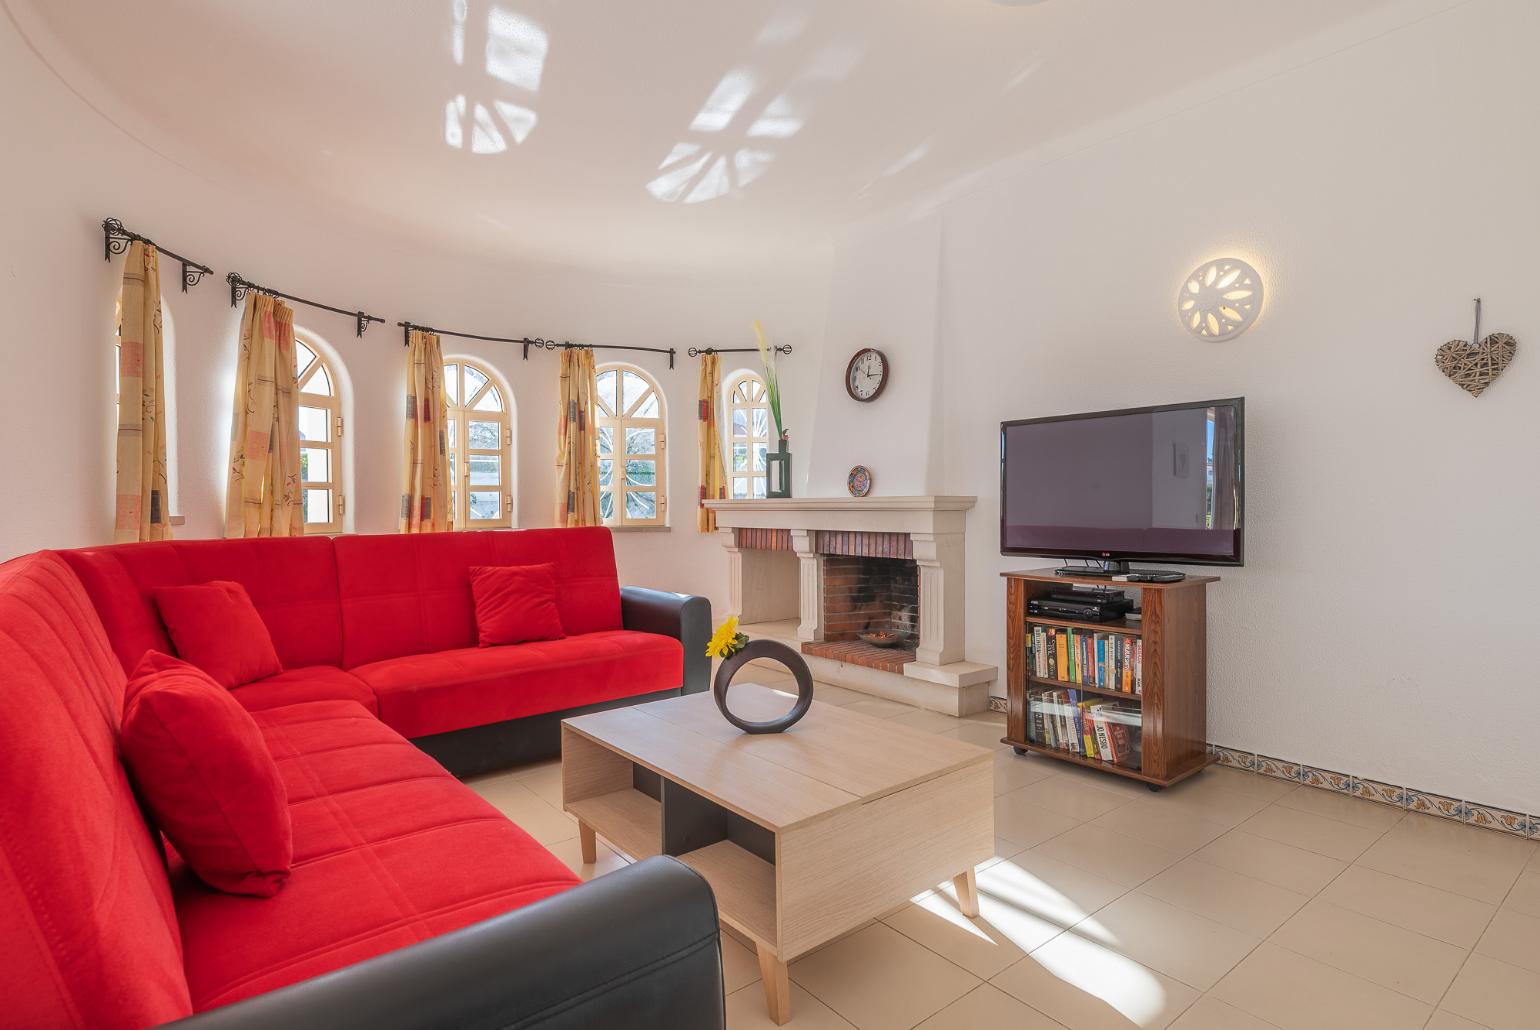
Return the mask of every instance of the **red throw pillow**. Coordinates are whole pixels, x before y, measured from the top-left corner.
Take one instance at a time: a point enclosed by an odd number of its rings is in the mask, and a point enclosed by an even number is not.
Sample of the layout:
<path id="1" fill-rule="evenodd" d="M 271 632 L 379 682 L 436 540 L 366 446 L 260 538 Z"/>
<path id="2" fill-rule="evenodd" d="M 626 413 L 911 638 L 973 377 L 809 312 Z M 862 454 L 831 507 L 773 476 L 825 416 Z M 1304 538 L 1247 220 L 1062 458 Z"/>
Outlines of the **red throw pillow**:
<path id="1" fill-rule="evenodd" d="M 554 566 L 549 563 L 517 566 L 482 566 L 469 568 L 480 647 L 497 645 L 565 638 L 557 604 Z"/>
<path id="2" fill-rule="evenodd" d="M 292 857 L 292 831 L 285 788 L 255 722 L 228 691 L 190 663 L 153 651 L 144 656 L 127 686 L 120 738 L 123 760 L 146 807 L 174 848 L 206 884 L 229 893 L 271 897 L 288 878 Z"/>
<path id="3" fill-rule="evenodd" d="M 283 671 L 267 628 L 242 585 L 226 580 L 194 585 L 158 588 L 154 595 L 163 621 L 180 657 L 196 666 L 228 689 L 275 675 Z"/>

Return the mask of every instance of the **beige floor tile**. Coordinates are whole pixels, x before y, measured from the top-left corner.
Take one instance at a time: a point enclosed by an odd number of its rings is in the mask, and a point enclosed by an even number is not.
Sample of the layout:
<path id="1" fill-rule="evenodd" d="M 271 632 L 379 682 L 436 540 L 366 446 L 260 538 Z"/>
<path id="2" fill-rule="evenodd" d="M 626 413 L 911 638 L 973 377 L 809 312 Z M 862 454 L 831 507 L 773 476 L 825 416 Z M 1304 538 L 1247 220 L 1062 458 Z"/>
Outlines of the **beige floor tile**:
<path id="1" fill-rule="evenodd" d="M 976 876 L 982 905 L 986 900 L 1068 927 L 1084 919 L 1127 892 L 1126 886 L 1082 868 L 1056 860 L 1035 850 L 1030 850 L 990 866 Z"/>
<path id="2" fill-rule="evenodd" d="M 1132 892 L 1104 907 L 1070 931 L 1198 989 L 1208 990 L 1262 941 L 1260 939 L 1140 893 Z"/>
<path id="3" fill-rule="evenodd" d="M 1225 1003 L 1210 995 L 1205 995 L 1190 1007 L 1172 1026 L 1172 1030 L 1276 1030 L 1275 1026 Z"/>
<path id="4" fill-rule="evenodd" d="M 1047 756 L 1036 756 L 1051 764 L 1057 776 L 1090 785 L 1102 790 L 1124 796 L 1132 800 L 1146 799 L 1157 796 L 1146 784 L 1110 773 L 1073 765 Z"/>
<path id="5" fill-rule="evenodd" d="M 1005 712 L 997 712 L 990 710 L 984 711 L 961 717 L 963 721 L 974 722 L 996 726 L 1003 729 L 1007 723 L 1007 718 Z"/>
<path id="6" fill-rule="evenodd" d="M 756 983 L 740 989 L 726 997 L 727 1030 L 780 1030 L 767 1014 L 763 985 Z M 852 1025 L 806 991 L 794 983 L 790 986 L 791 1020 L 788 1024 L 798 1030 L 852 1030 Z"/>
<path id="7" fill-rule="evenodd" d="M 1062 1025 L 989 984 L 983 984 L 920 1024 L 917 1030 L 979 1030 L 983 1028 L 996 1028 L 1014 1030 L 1063 1030 Z"/>
<path id="8" fill-rule="evenodd" d="M 1212 780 L 1225 788 L 1269 801 L 1275 801 L 1293 791 L 1298 784 L 1248 771 L 1212 765 L 1193 778 L 1192 782 Z"/>
<path id="9" fill-rule="evenodd" d="M 1153 799 L 1145 799 L 1131 802 L 1092 821 L 1092 825 L 1099 825 L 1181 854 L 1191 853 L 1222 835 L 1230 828 L 1227 824 L 1213 821 L 1164 805 Z"/>
<path id="10" fill-rule="evenodd" d="M 1342 907 L 1468 950 L 1474 947 L 1496 910 L 1492 905 L 1362 866 L 1351 866 L 1321 892 L 1319 898 Z"/>
<path id="11" fill-rule="evenodd" d="M 1286 1030 L 1411 1030 L 1422 1026 L 1431 1012 L 1431 1007 L 1401 994 L 1266 941 L 1230 972 L 1211 993 L 1215 998 Z"/>
<path id="12" fill-rule="evenodd" d="M 1010 854 L 1045 841 L 1079 825 L 1080 820 L 1030 803 L 1024 800 L 1012 798 L 1012 793 L 994 798 L 995 835 L 1008 845 L 1015 844 Z M 997 847 L 997 852 L 1006 853 Z"/>
<path id="13" fill-rule="evenodd" d="M 1506 834 L 1432 817 L 1410 814 L 1385 834 L 1359 860 L 1357 864 L 1491 903 L 1500 903 L 1534 852 L 1535 844 Z"/>
<path id="14" fill-rule="evenodd" d="M 1478 953 L 1525 968 L 1531 972 L 1540 974 L 1540 919 L 1509 909 L 1501 909 L 1496 915 L 1475 949 Z M 1540 1007 L 1536 1008 L 1536 1020 L 1540 1023 Z M 1540 999 L 1535 999 L 1539 1007 Z"/>
<path id="15" fill-rule="evenodd" d="M 1182 855 L 1100 826 L 1085 824 L 1068 831 L 1037 846 L 1035 850 L 1051 858 L 1081 868 L 1118 883 L 1134 887 L 1180 860 Z"/>
<path id="16" fill-rule="evenodd" d="M 750 984 L 758 982 L 761 978 L 756 950 L 746 946 L 738 940 L 724 933 L 721 937 L 721 947 L 723 967 L 724 993 L 731 994 Z"/>
<path id="17" fill-rule="evenodd" d="M 560 764 L 556 763 L 522 771 L 515 775 L 519 782 L 551 806 L 560 809 L 562 804 L 562 780 Z"/>
<path id="18" fill-rule="evenodd" d="M 932 711 L 920 709 L 916 709 L 891 717 L 889 721 L 899 725 L 904 725 L 926 732 L 938 733 L 945 730 L 955 729 L 961 721 L 955 717 Z"/>
<path id="19" fill-rule="evenodd" d="M 1097 786 L 1061 777 L 1049 777 L 1002 796 L 1000 800 L 1008 804 L 1023 801 L 1069 816 L 1079 821 L 1091 820 L 1133 803 L 1128 798 L 1101 789 Z"/>
<path id="20" fill-rule="evenodd" d="M 1209 821 L 1223 823 L 1226 828 L 1232 828 L 1270 804 L 1271 800 L 1232 789 L 1228 783 L 1206 778 L 1206 773 L 1149 795 L 1145 800 L 1153 805 L 1199 817 Z"/>
<path id="21" fill-rule="evenodd" d="M 1316 894 L 1345 868 L 1346 863 L 1271 840 L 1237 829 L 1227 833 L 1195 853 L 1194 858 L 1309 896 Z"/>
<path id="22" fill-rule="evenodd" d="M 872 695 L 853 690 L 839 685 L 815 681 L 814 690 L 814 698 L 820 702 L 843 706 L 848 705 L 855 702 L 874 699 Z"/>
<path id="23" fill-rule="evenodd" d="M 577 836 L 577 824 L 564 813 L 544 801 L 513 776 L 503 775 L 470 784 L 476 791 L 534 838 L 539 843 L 546 846 Z"/>
<path id="24" fill-rule="evenodd" d="M 1307 905 L 1270 937 L 1271 942 L 1434 1006 L 1438 1002 L 1465 960 L 1467 950 L 1317 899 Z"/>
<path id="25" fill-rule="evenodd" d="M 1435 1012 L 1431 1019 L 1426 1025 L 1425 1030 L 1489 1030 L 1489 1028 L 1475 1022 L 1441 1009 Z"/>
<path id="26" fill-rule="evenodd" d="M 1369 830 L 1275 803 L 1241 824 L 1237 828 L 1249 833 L 1346 862 L 1353 861 L 1378 839 L 1381 831 Z"/>
<path id="27" fill-rule="evenodd" d="M 517 779 L 525 779 L 555 770 L 559 770 L 561 765 L 559 757 L 526 764 L 514 767 L 505 772 Z"/>
<path id="28" fill-rule="evenodd" d="M 994 789 L 997 796 L 1053 776 L 1053 770 L 1048 768 L 1049 762 L 1032 756 L 1018 756 L 1008 749 L 995 752 L 993 761 Z"/>
<path id="29" fill-rule="evenodd" d="M 912 706 L 892 701 L 870 697 L 848 703 L 844 706 L 849 710 L 876 717 L 887 719 L 920 711 Z"/>
<path id="30" fill-rule="evenodd" d="M 791 964 L 790 976 L 805 989 L 862 1030 L 908 1029 L 978 986 L 981 980 L 881 922 Z"/>
<path id="31" fill-rule="evenodd" d="M 1463 1016 L 1493 1030 L 1534 1030 L 1537 1022 L 1537 1000 L 1540 996 L 1540 975 L 1520 967 L 1480 954 L 1472 954 L 1442 1001 L 1441 1007 L 1457 1015 Z"/>
<path id="32" fill-rule="evenodd" d="M 941 731 L 943 735 L 982 747 L 998 750 L 1008 749 L 1009 745 L 1002 743 L 1003 728 L 990 724 L 960 720 L 955 728 Z"/>
<path id="33" fill-rule="evenodd" d="M 1524 914 L 1540 918 L 1540 866 L 1532 860 L 1510 890 L 1503 902 L 1503 907 L 1515 910 Z"/>
<path id="34" fill-rule="evenodd" d="M 1402 810 L 1331 790 L 1302 785 L 1278 800 L 1277 804 L 1383 833 L 1401 820 L 1406 813 Z"/>
<path id="35" fill-rule="evenodd" d="M 576 836 L 546 846 L 549 850 L 582 879 L 586 881 L 617 870 L 629 864 L 628 860 L 612 849 L 602 841 L 596 843 L 596 863 L 587 866 L 582 862 L 580 841 Z"/>
<path id="36" fill-rule="evenodd" d="M 1070 1030 L 1125 1030 L 1130 1027 L 1157 1030 L 1167 1026 L 1199 996 L 1188 986 L 1084 938 L 1067 932 L 994 977 L 992 984 L 1052 1018 Z"/>
<path id="37" fill-rule="evenodd" d="M 1140 892 L 1252 935 L 1264 937 L 1273 932 L 1310 899 L 1306 896 L 1190 856 L 1141 885 Z"/>
<path id="38" fill-rule="evenodd" d="M 963 916 L 952 898 L 942 893 L 933 893 L 885 918 L 884 922 L 907 937 L 980 978 L 987 979 L 1062 932 L 1062 927 L 1036 916 L 981 899 L 981 915 L 973 920 Z"/>

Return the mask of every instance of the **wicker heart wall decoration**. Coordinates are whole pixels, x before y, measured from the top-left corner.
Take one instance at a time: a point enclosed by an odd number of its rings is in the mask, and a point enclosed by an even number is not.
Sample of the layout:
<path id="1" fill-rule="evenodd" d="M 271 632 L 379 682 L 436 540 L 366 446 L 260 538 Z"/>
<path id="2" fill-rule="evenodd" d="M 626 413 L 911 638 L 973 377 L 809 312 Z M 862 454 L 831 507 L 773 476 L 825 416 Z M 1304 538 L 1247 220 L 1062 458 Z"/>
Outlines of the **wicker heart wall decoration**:
<path id="1" fill-rule="evenodd" d="M 1511 334 L 1494 333 L 1484 338 L 1480 336 L 1481 299 L 1475 301 L 1475 326 L 1471 341 L 1451 340 L 1441 345 L 1435 353 L 1435 363 L 1439 370 L 1454 383 L 1478 398 L 1506 369 L 1516 355 L 1517 341 Z"/>

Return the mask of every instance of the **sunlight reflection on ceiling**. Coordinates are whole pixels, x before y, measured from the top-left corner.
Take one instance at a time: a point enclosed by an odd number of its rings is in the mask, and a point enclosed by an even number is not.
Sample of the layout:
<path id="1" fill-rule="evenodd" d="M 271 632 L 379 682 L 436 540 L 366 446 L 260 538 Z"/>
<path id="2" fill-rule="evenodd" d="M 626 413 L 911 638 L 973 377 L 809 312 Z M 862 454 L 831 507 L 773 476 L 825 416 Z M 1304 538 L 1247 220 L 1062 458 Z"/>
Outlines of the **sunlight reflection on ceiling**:
<path id="1" fill-rule="evenodd" d="M 549 47 L 548 35 L 538 24 L 502 6 L 492 6 L 487 13 L 484 24 L 483 69 L 488 76 L 504 86 L 530 93 L 538 92 Z M 465 150 L 468 136 L 470 152 L 481 156 L 507 151 L 510 139 L 514 145 L 522 144 L 536 128 L 539 115 L 531 108 L 503 97 L 471 101 L 465 92 L 445 103 L 444 141 L 450 149 Z M 449 51 L 455 66 L 465 67 L 471 9 L 469 0 L 452 0 Z"/>

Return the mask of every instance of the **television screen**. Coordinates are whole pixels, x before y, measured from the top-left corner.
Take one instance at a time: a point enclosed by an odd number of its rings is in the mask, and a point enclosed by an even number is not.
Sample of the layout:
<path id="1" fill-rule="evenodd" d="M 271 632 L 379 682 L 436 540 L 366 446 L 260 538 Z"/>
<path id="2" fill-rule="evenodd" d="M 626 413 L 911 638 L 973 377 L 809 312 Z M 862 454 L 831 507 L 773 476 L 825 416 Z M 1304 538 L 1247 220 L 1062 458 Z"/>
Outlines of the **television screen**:
<path id="1" fill-rule="evenodd" d="M 1139 559 L 1191 564 L 1242 564 L 1243 508 L 1242 486 L 1244 398 L 1005 422 L 1001 427 L 1001 553 L 1121 561 Z"/>

